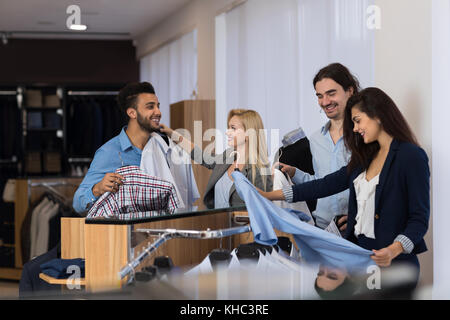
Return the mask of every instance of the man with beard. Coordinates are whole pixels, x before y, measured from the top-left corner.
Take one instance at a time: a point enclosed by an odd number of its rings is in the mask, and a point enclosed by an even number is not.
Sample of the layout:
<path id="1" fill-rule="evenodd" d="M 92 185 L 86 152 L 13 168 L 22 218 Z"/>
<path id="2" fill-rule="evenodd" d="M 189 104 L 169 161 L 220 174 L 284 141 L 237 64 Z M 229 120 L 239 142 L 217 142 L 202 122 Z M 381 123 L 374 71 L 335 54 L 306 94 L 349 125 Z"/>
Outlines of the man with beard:
<path id="1" fill-rule="evenodd" d="M 281 171 L 288 173 L 295 184 L 301 184 L 312 180 L 321 178 L 340 169 L 341 167 L 346 166 L 351 154 L 345 148 L 343 137 L 343 128 L 344 112 L 348 99 L 359 91 L 359 83 L 357 79 L 346 67 L 339 63 L 333 63 L 319 70 L 313 80 L 313 86 L 314 86 L 319 105 L 329 120 L 322 128 L 311 135 L 310 140 L 310 145 L 315 175 L 311 175 L 293 167 L 281 163 L 282 166 Z M 346 228 L 348 204 L 348 189 L 338 194 L 318 200 L 316 209 L 312 214 L 315 220 L 316 226 L 325 229 L 336 216 L 337 218 L 337 224 L 342 233 Z"/>
<path id="2" fill-rule="evenodd" d="M 120 134 L 107 142 L 96 151 L 94 158 L 87 173 L 79 187 L 74 195 L 73 204 L 74 209 L 80 213 L 87 211 L 95 202 L 100 196 L 106 192 L 117 192 L 119 188 L 123 183 L 123 177 L 115 172 L 118 167 L 129 165 L 140 166 L 142 152 L 152 132 L 160 129 L 159 125 L 161 114 L 159 107 L 159 102 L 152 85 L 146 81 L 141 83 L 131 83 L 121 89 L 118 95 L 118 104 L 120 108 L 128 117 L 128 125 L 122 128 Z"/>

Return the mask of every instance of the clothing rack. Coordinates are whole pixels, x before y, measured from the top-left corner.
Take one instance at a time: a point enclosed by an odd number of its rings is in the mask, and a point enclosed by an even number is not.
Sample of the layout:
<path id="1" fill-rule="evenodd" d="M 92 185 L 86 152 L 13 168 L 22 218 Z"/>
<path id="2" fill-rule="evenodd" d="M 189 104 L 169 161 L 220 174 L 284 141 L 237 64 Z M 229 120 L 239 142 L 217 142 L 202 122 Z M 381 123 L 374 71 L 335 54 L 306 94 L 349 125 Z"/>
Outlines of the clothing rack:
<path id="1" fill-rule="evenodd" d="M 160 229 L 137 229 L 135 232 L 147 233 L 149 235 L 156 235 L 160 237 L 157 240 L 150 244 L 140 253 L 138 257 L 133 260 L 120 270 L 119 277 L 121 280 L 130 274 L 134 274 L 135 270 L 142 262 L 145 259 L 160 246 L 167 241 L 171 239 L 178 238 L 203 239 L 213 239 L 222 238 L 243 233 L 251 232 L 251 227 L 248 225 L 244 226 L 215 230 L 209 230 L 209 229 L 201 231 L 195 230 Z"/>
<path id="2" fill-rule="evenodd" d="M 0 95 L 15 95 L 18 93 L 15 91 L 0 91 Z"/>
<path id="3" fill-rule="evenodd" d="M 90 162 L 94 159 L 90 158 L 68 158 L 68 162 L 71 163 L 88 162 Z"/>
<path id="4" fill-rule="evenodd" d="M 75 184 L 66 182 L 34 182 L 28 181 L 28 187 L 29 185 L 28 192 L 28 200 L 30 203 L 31 199 L 31 188 L 36 187 L 43 187 L 45 188 L 58 197 L 59 197 L 62 202 L 67 202 L 67 198 L 53 187 L 58 186 L 71 186 L 78 187 Z"/>
<path id="5" fill-rule="evenodd" d="M 68 91 L 67 95 L 68 94 L 70 96 L 88 96 L 95 95 L 99 96 L 104 95 L 116 95 L 119 93 L 116 91 Z"/>
<path id="6" fill-rule="evenodd" d="M 17 157 L 14 156 L 9 159 L 0 159 L 0 164 L 17 164 L 18 162 Z"/>

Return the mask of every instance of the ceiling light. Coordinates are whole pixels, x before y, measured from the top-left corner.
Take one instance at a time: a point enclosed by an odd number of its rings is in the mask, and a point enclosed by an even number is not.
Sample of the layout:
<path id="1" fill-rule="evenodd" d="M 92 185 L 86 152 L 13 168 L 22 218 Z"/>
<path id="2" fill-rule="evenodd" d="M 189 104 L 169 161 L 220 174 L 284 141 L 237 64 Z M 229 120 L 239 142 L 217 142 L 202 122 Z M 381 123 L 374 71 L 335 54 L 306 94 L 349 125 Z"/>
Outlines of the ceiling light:
<path id="1" fill-rule="evenodd" d="M 84 31 L 88 28 L 87 27 L 86 25 L 76 24 L 72 24 L 70 27 L 71 30 Z"/>

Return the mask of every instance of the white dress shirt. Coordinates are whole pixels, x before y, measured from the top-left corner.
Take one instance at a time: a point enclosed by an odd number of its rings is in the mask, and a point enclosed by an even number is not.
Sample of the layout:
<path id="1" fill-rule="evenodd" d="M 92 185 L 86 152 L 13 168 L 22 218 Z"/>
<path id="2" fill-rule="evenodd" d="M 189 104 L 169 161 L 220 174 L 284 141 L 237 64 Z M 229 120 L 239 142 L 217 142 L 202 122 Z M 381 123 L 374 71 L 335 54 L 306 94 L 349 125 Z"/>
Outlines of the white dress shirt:
<path id="1" fill-rule="evenodd" d="M 357 213 L 356 220 L 356 224 L 354 229 L 354 233 L 356 237 L 361 234 L 365 235 L 368 238 L 375 239 L 374 228 L 375 202 L 375 195 L 376 187 L 379 181 L 379 175 L 375 176 L 369 181 L 367 181 L 366 176 L 366 171 L 364 171 L 353 181 L 355 189 L 358 208 Z"/>
<path id="2" fill-rule="evenodd" d="M 150 175 L 170 182 L 174 184 L 177 193 L 180 208 L 190 208 L 196 200 L 200 198 L 192 167 L 191 158 L 182 148 L 169 139 L 169 146 L 158 133 L 152 133 L 150 138 L 143 151 L 140 166 L 141 170 Z"/>

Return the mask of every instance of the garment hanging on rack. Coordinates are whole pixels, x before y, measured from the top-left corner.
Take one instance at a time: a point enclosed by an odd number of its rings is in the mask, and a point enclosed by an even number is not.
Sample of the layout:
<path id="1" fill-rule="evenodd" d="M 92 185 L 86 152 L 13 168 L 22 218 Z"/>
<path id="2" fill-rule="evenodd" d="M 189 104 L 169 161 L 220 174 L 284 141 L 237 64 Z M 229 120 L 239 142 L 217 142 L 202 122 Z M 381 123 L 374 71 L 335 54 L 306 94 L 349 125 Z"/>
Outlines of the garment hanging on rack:
<path id="1" fill-rule="evenodd" d="M 309 263 L 318 263 L 352 272 L 366 272 L 368 266 L 375 264 L 370 257 L 373 253 L 370 251 L 362 248 L 349 241 L 303 222 L 290 211 L 278 207 L 268 200 L 261 196 L 252 184 L 239 172 L 232 172 L 237 191 L 244 201 L 245 201 L 255 241 L 267 245 L 271 245 L 277 243 L 277 237 L 275 233 L 274 228 L 283 232 L 293 234 L 295 240 L 300 250 L 301 255 L 304 260 Z"/>
<path id="2" fill-rule="evenodd" d="M 292 166 L 310 174 L 314 176 L 314 171 L 311 151 L 309 141 L 304 132 L 302 128 L 300 127 L 286 134 L 282 139 L 282 147 L 280 147 L 274 158 L 274 162 L 280 162 Z M 317 201 L 315 199 L 311 201 L 306 201 L 310 212 L 312 212 L 315 210 Z"/>
<path id="3" fill-rule="evenodd" d="M 21 120 L 20 115 L 20 111 L 18 108 L 16 95 L 5 95 L 7 96 L 0 95 L 0 119 L 1 123 L 0 128 L 0 159 L 10 159 L 14 156 L 19 156 L 20 146 L 17 142 L 20 136 L 21 136 L 20 127 Z"/>
<path id="4" fill-rule="evenodd" d="M 95 202 L 88 212 L 87 218 L 104 217 L 119 217 L 124 219 L 143 218 L 168 214 L 173 214 L 179 205 L 177 195 L 173 184 L 169 182 L 149 175 L 144 172 L 137 166 L 125 166 L 117 169 L 115 172 L 123 176 L 125 180 L 116 193 L 106 192 Z"/>
<path id="5" fill-rule="evenodd" d="M 278 251 L 271 247 L 261 246 L 255 243 L 241 245 L 232 251 L 230 262 L 215 269 L 212 267 L 209 255 L 199 264 L 184 274 L 185 280 L 189 285 L 188 291 L 192 292 L 193 298 L 198 298 L 204 282 L 200 281 L 202 276 L 214 274 L 217 280 L 209 284 L 207 291 L 211 292 L 211 286 L 216 286 L 218 299 L 305 299 L 317 298 L 314 292 L 314 283 L 318 269 L 318 265 L 309 265 L 292 260 L 280 250 Z"/>
<path id="6" fill-rule="evenodd" d="M 99 94 L 101 92 L 92 92 L 94 95 L 69 96 L 67 99 L 68 110 L 66 122 L 67 126 L 67 146 L 69 157 L 92 157 L 97 149 L 103 144 L 119 133 L 120 130 L 126 122 L 117 105 L 116 99 L 116 95 L 95 95 L 95 93 Z"/>
<path id="7" fill-rule="evenodd" d="M 190 157 L 182 148 L 169 139 L 167 144 L 160 134 L 153 132 L 142 152 L 140 168 L 149 175 L 157 177 L 170 182 L 174 185 L 177 193 L 180 208 L 188 208 L 192 207 L 194 203 L 200 196 L 195 179 Z"/>
<path id="8" fill-rule="evenodd" d="M 23 263 L 46 252 L 55 246 L 60 240 L 60 218 L 63 217 L 77 216 L 71 207 L 70 207 L 59 196 L 46 191 L 41 198 L 30 206 L 22 223 L 21 230 L 21 239 L 22 259 Z"/>

